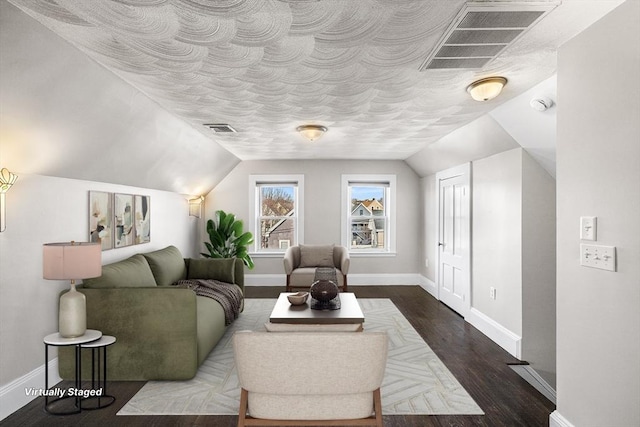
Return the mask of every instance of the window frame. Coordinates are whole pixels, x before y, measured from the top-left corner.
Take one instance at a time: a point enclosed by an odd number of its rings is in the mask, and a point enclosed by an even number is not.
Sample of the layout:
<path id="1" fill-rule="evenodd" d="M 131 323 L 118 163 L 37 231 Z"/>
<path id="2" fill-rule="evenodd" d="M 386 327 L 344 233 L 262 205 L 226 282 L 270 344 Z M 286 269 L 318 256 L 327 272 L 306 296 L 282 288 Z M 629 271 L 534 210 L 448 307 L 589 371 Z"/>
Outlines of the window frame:
<path id="1" fill-rule="evenodd" d="M 294 219 L 295 239 L 298 245 L 304 242 L 304 175 L 298 174 L 290 174 L 286 175 L 249 175 L 249 210 L 250 216 L 249 231 L 253 234 L 254 242 L 249 252 L 252 257 L 281 257 L 287 249 L 278 248 L 260 249 L 260 228 L 258 222 L 260 219 L 260 188 L 265 185 L 272 186 L 282 186 L 293 185 L 295 188 L 294 207 L 295 215 L 291 217 Z"/>
<path id="2" fill-rule="evenodd" d="M 390 174 L 343 174 L 341 180 L 341 212 L 341 244 L 346 247 L 350 255 L 354 257 L 363 256 L 396 256 L 396 175 Z M 370 186 L 377 184 L 386 187 L 385 192 L 385 215 L 387 219 L 388 230 L 385 231 L 385 243 L 384 248 L 354 249 L 351 248 L 351 211 L 350 188 L 358 185 L 358 184 Z"/>

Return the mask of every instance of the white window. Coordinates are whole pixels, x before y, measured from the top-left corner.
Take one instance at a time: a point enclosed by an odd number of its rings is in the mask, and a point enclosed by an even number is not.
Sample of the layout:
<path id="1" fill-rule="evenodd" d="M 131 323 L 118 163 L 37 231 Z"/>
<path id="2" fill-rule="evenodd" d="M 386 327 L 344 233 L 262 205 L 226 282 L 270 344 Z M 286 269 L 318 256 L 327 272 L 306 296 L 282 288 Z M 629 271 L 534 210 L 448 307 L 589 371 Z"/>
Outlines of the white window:
<path id="1" fill-rule="evenodd" d="M 257 254 L 281 254 L 290 246 L 297 245 L 302 242 L 303 230 L 303 175 L 250 175 L 250 210 L 252 217 L 250 229 L 254 237 L 254 247 L 252 253 Z"/>
<path id="2" fill-rule="evenodd" d="M 343 213 L 342 228 L 342 244 L 354 255 L 395 254 L 395 191 L 396 179 L 395 175 L 342 175 L 342 209 Z"/>

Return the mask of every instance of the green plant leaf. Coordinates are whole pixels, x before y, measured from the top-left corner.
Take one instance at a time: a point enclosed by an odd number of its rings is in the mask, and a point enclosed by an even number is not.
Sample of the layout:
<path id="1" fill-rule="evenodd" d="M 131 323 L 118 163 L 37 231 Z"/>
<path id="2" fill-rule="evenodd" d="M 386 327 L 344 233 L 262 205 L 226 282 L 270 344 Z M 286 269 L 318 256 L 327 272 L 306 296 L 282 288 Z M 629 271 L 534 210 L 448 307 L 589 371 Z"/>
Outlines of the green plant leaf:
<path id="1" fill-rule="evenodd" d="M 240 236 L 242 233 L 243 228 L 243 224 L 242 221 L 238 220 L 233 223 L 231 227 L 234 235 L 236 236 Z"/>
<path id="2" fill-rule="evenodd" d="M 235 241 L 236 245 L 241 246 L 245 246 L 253 242 L 252 234 L 248 232 L 247 232 L 237 237 Z"/>
<path id="3" fill-rule="evenodd" d="M 209 237 L 209 242 L 204 242 L 209 254 L 202 253 L 203 256 L 213 258 L 231 258 L 235 257 L 242 259 L 243 263 L 251 269 L 255 266 L 249 254 L 247 246 L 253 243 L 253 235 L 249 232 L 243 232 L 243 222 L 236 219 L 235 215 L 219 210 L 215 212 L 215 219 L 209 219 L 206 224 L 206 230 Z"/>

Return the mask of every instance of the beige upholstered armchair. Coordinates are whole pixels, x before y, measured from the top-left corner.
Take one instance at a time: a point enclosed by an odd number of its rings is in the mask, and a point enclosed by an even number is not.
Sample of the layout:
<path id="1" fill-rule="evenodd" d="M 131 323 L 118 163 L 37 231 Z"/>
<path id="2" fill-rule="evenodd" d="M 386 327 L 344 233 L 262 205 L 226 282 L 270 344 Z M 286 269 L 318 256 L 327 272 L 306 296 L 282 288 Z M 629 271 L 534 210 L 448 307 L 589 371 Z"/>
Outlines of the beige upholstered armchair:
<path id="1" fill-rule="evenodd" d="M 284 267 L 286 275 L 286 291 L 289 292 L 294 288 L 309 288 L 314 281 L 317 267 L 331 267 L 336 269 L 337 286 L 343 291 L 347 292 L 347 278 L 350 262 L 349 254 L 347 250 L 344 246 L 332 245 L 301 245 L 297 246 L 292 246 L 287 249 L 284 256 Z"/>
<path id="2" fill-rule="evenodd" d="M 387 360 L 388 340 L 386 332 L 364 332 L 360 333 L 342 332 L 263 332 L 239 331 L 233 335 L 233 348 L 241 393 L 238 426 L 265 425 L 339 425 L 382 426 L 382 418 L 380 390 Z"/>

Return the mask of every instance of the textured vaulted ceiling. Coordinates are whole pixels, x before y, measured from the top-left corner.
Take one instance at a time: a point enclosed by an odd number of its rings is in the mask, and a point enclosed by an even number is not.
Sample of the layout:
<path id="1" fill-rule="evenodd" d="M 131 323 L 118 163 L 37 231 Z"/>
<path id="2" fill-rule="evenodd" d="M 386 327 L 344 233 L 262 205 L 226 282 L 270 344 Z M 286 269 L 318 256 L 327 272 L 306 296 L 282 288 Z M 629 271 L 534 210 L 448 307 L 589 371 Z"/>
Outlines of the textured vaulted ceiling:
<path id="1" fill-rule="evenodd" d="M 11 2 L 150 97 L 169 112 L 177 116 L 242 160 L 259 159 L 331 158 L 354 159 L 405 159 L 447 134 L 551 76 L 556 71 L 556 51 L 559 45 L 585 28 L 621 1 L 566 0 L 482 70 L 418 70 L 465 2 L 461 0 L 219 0 L 10 0 Z M 510 80 L 502 97 L 484 104 L 471 100 L 464 89 L 472 80 L 490 75 L 502 75 Z M 320 140 L 310 144 L 294 131 L 297 125 L 314 122 L 329 127 L 329 132 Z M 228 123 L 239 132 L 220 135 L 202 125 L 206 123 Z"/>

